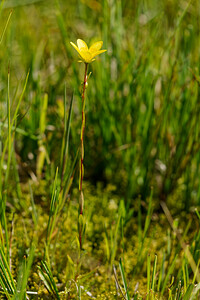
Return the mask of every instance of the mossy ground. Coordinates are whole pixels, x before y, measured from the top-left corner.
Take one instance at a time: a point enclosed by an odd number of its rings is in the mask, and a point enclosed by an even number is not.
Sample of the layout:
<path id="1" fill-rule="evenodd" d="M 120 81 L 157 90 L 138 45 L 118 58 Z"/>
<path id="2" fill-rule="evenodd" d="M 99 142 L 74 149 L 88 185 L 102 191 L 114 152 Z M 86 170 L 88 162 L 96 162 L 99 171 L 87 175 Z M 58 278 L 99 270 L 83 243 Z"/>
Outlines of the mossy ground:
<path id="1" fill-rule="evenodd" d="M 126 216 L 122 216 L 122 212 L 120 199 L 115 193 L 115 189 L 112 185 L 104 189 L 101 185 L 94 187 L 85 182 L 85 216 L 87 220 L 87 229 L 82 253 L 80 260 L 77 239 L 77 216 L 79 193 L 75 188 L 67 199 L 64 209 L 57 219 L 55 228 L 53 232 L 48 254 L 53 275 L 62 299 L 77 299 L 77 284 L 82 285 L 82 299 L 89 299 L 95 298 L 104 299 L 122 299 L 117 291 L 113 271 L 113 265 L 115 265 L 120 280 L 118 264 L 120 257 L 123 261 L 130 293 L 134 295 L 135 289 L 145 299 L 147 292 L 147 264 L 146 259 L 149 254 L 154 261 L 154 254 L 158 257 L 158 269 L 161 268 L 163 256 L 166 255 L 164 268 L 168 270 L 177 250 L 178 242 L 176 236 L 170 228 L 165 216 L 158 208 L 157 203 L 153 203 L 154 210 L 150 222 L 150 226 L 144 241 L 140 240 L 141 231 L 144 227 L 147 211 L 147 203 L 141 203 L 142 215 L 142 228 L 139 228 L 138 217 L 140 199 L 136 199 L 131 209 L 131 216 L 126 221 Z M 38 217 L 37 226 L 33 221 L 33 206 L 31 202 L 28 182 L 22 185 L 23 200 L 21 204 L 17 199 L 15 209 L 8 201 L 7 210 L 11 243 L 11 262 L 13 277 L 17 280 L 21 263 L 29 256 L 28 250 L 33 240 L 36 245 L 33 264 L 27 286 L 27 291 L 36 291 L 38 295 L 30 299 L 55 299 L 48 292 L 39 275 L 38 268 L 45 256 L 47 226 L 49 217 L 50 195 L 47 182 L 43 181 L 35 183 L 30 181 L 35 199 L 35 209 Z M 187 241 L 189 245 L 195 235 L 193 229 L 199 226 L 197 218 L 194 213 L 187 214 L 176 210 L 173 215 L 177 215 L 176 222 L 182 235 L 189 221 L 192 223 L 187 234 Z M 175 277 L 181 267 L 184 251 L 179 247 L 179 254 L 173 274 Z M 116 229 L 119 215 L 122 221 L 116 233 Z M 112 257 L 112 247 L 116 247 L 116 251 Z M 154 298 L 159 297 L 159 293 L 154 292 Z M 115 241 L 110 237 L 115 235 Z"/>

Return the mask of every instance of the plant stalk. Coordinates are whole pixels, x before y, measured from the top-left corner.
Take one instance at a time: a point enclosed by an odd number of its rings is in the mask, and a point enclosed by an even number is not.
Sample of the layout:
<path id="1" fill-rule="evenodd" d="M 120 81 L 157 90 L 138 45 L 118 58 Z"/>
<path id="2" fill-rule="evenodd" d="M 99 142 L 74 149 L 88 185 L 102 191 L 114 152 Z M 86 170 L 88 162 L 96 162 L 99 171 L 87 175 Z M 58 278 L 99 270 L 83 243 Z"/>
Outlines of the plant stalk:
<path id="1" fill-rule="evenodd" d="M 85 63 L 85 69 L 83 85 L 82 96 L 81 95 L 82 101 L 82 122 L 80 140 L 81 138 L 81 152 L 80 163 L 79 182 L 80 199 L 79 204 L 79 216 L 82 215 L 83 215 L 84 205 L 84 198 L 82 189 L 84 172 L 84 167 L 83 163 L 84 157 L 84 140 L 85 122 L 85 95 L 87 80 L 87 73 L 88 65 L 89 64 Z M 80 249 L 82 249 L 82 230 L 84 225 L 83 224 L 79 224 L 79 237 Z"/>

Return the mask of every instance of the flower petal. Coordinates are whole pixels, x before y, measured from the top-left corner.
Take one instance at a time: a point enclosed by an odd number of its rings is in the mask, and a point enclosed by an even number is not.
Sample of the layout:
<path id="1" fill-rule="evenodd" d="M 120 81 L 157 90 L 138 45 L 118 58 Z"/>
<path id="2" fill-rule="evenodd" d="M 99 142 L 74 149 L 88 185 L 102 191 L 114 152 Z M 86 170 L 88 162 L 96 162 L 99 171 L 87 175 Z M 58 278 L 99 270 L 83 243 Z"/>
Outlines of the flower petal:
<path id="1" fill-rule="evenodd" d="M 78 38 L 77 43 L 79 49 L 87 51 L 88 50 L 88 46 L 87 45 L 83 40 L 79 39 Z"/>
<path id="2" fill-rule="evenodd" d="M 78 53 L 81 59 L 84 61 L 84 59 L 81 53 L 81 50 L 72 42 L 69 43 L 75 48 L 75 49 Z"/>
<path id="3" fill-rule="evenodd" d="M 85 61 L 83 62 L 90 63 L 91 62 L 93 57 L 91 53 L 87 50 L 88 51 L 82 50 L 80 50 L 80 54 L 81 58 Z"/>
<path id="4" fill-rule="evenodd" d="M 96 53 L 92 53 L 92 58 L 93 58 L 98 55 L 102 53 L 108 51 L 106 50 L 100 50 L 98 51 L 94 52 Z"/>
<path id="5" fill-rule="evenodd" d="M 75 49 L 79 54 L 79 48 L 72 42 L 69 43 L 75 48 Z"/>
<path id="6" fill-rule="evenodd" d="M 101 41 L 97 42 L 92 45 L 89 50 L 87 45 L 83 40 L 79 39 L 77 41 L 77 45 L 76 45 L 72 42 L 70 42 L 70 43 L 78 53 L 80 58 L 82 62 L 89 63 L 90 63 L 95 60 L 94 57 L 108 50 L 100 50 L 101 46 L 102 48 L 103 42 Z"/>
<path id="7" fill-rule="evenodd" d="M 99 51 L 102 47 L 103 43 L 103 41 L 99 41 L 97 42 L 90 46 L 92 47 L 89 48 L 89 52 L 92 53 Z"/>

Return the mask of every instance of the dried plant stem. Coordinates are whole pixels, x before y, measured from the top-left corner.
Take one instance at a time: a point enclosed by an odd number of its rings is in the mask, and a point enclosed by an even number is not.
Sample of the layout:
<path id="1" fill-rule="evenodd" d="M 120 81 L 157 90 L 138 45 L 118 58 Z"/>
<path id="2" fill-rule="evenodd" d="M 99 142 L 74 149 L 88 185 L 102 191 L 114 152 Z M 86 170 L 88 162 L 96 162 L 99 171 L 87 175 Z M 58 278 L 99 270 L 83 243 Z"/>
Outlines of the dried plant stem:
<path id="1" fill-rule="evenodd" d="M 88 65 L 89 64 L 85 63 L 85 69 L 83 85 L 82 96 L 82 117 L 81 136 L 80 135 L 81 143 L 81 152 L 80 163 L 79 182 L 80 199 L 79 206 L 79 215 L 83 215 L 84 203 L 84 198 L 82 188 L 84 172 L 84 167 L 83 163 L 84 155 L 84 139 L 85 121 L 85 95 L 87 80 L 87 73 Z M 79 237 L 80 249 L 82 249 L 82 227 L 79 223 Z"/>

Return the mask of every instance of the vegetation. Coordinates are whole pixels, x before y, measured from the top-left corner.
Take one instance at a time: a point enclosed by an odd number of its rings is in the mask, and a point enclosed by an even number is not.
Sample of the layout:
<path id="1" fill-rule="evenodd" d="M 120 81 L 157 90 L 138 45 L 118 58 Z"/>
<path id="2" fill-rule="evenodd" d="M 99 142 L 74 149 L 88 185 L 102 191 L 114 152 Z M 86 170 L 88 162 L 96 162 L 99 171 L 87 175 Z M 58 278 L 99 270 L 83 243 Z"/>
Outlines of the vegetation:
<path id="1" fill-rule="evenodd" d="M 83 0 L 78 1 L 50 0 L 2 0 L 0 4 L 0 229 L 0 299 L 149 299 L 162 299 L 179 300 L 200 299 L 200 183 L 200 127 L 199 123 L 200 107 L 200 6 L 199 0 L 161 1 Z M 89 46 L 103 40 L 103 49 L 107 50 L 93 62 L 78 48 L 84 63 L 79 64 L 77 56 L 70 42 L 75 44 L 77 39 L 85 40 Z M 100 43 L 96 50 L 102 52 Z"/>

